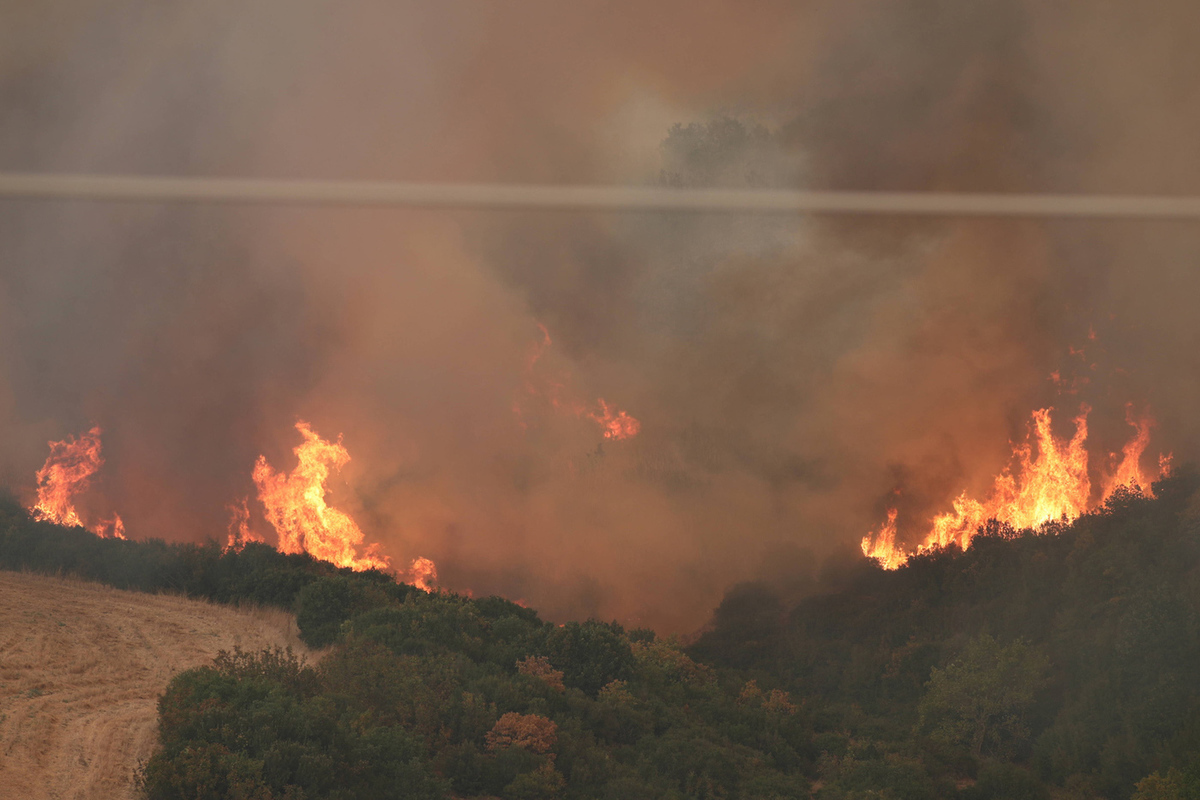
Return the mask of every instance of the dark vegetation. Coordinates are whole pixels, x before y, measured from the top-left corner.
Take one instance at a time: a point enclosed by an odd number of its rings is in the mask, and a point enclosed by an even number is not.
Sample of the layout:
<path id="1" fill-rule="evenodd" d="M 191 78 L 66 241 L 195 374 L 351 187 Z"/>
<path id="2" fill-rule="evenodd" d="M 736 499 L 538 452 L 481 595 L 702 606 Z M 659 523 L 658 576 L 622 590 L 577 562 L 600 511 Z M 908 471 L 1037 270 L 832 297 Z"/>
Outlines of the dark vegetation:
<path id="1" fill-rule="evenodd" d="M 428 594 L 380 573 L 351 573 L 303 556 L 284 556 L 261 544 L 226 553 L 219 546 L 102 540 L 85 531 L 32 521 L 18 505 L 0 506 L 0 567 L 72 574 L 130 589 L 180 592 L 225 602 L 246 601 L 295 608 L 300 635 L 312 646 L 331 646 L 317 667 L 308 667 L 286 652 L 224 654 L 210 667 L 185 672 L 174 678 L 160 702 L 160 749 L 142 772 L 147 796 L 157 799 L 291 798 L 582 797 L 625 799 L 652 798 L 795 797 L 805 795 L 816 758 L 810 721 L 781 691 L 742 695 L 744 681 L 734 673 L 723 675 L 692 660 L 676 642 L 595 620 L 555 625 L 540 620 L 535 612 L 498 597 L 473 599 L 450 594 Z"/>
<path id="2" fill-rule="evenodd" d="M 958 798 L 1200 798 L 1200 480 L 1188 472 L 1156 485 L 1156 499 L 1121 493 L 1098 512 L 1039 536 L 993 527 L 966 552 L 952 550 L 921 556 L 893 573 L 865 561 L 789 610 L 766 586 L 746 585 L 731 590 L 704 634 L 689 647 L 599 620 L 555 626 L 510 601 L 425 593 L 378 573 L 348 573 L 302 556 L 283 556 L 262 545 L 222 554 L 220 547 L 100 540 L 82 531 L 33 522 L 15 505 L 0 510 L 0 566 L 71 573 L 129 588 L 178 591 L 227 602 L 242 600 L 294 608 L 305 641 L 330 648 L 315 668 L 281 652 L 223 654 L 214 665 L 178 675 L 160 702 L 161 749 L 144 769 L 144 785 L 151 798 L 393 798 L 406 797 L 597 798 Z"/>
<path id="3" fill-rule="evenodd" d="M 815 732 L 821 798 L 856 797 L 870 791 L 903 798 L 950 796 L 984 797 L 1200 797 L 1200 499 L 1196 475 L 1186 474 L 1156 484 L 1156 500 L 1121 492 L 1098 512 L 1038 535 L 993 527 L 966 552 L 953 549 L 919 557 L 894 573 L 863 563 L 838 591 L 811 596 L 784 615 L 777 599 L 759 586 L 732 591 L 714 615 L 714 627 L 689 650 L 691 655 L 719 669 L 734 668 L 784 688 L 809 708 Z"/>

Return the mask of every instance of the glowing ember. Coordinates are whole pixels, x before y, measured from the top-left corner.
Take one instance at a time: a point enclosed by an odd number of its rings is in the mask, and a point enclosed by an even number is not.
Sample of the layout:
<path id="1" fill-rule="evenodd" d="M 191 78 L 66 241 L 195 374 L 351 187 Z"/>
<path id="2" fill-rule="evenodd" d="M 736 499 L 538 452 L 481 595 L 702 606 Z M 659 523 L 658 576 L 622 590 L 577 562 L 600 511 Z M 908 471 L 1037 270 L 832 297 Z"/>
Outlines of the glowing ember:
<path id="1" fill-rule="evenodd" d="M 560 375 L 549 376 L 537 374 L 536 368 L 539 361 L 553 342 L 546 327 L 539 323 L 538 327 L 543 339 L 532 347 L 526 361 L 524 376 L 524 388 L 527 395 L 544 399 L 554 409 L 590 419 L 601 426 L 604 438 L 616 440 L 630 439 L 640 432 L 641 422 L 625 411 L 611 406 L 602 398 L 597 399 L 595 407 L 590 408 L 569 395 L 567 377 Z M 524 419 L 524 410 L 520 402 L 515 402 L 513 409 L 523 430 L 527 426 Z"/>
<path id="2" fill-rule="evenodd" d="M 436 592 L 437 570 L 435 563 L 429 558 L 419 557 L 413 560 L 406 578 L 408 582 L 414 586 L 427 592 Z"/>
<path id="3" fill-rule="evenodd" d="M 984 523 L 994 520 L 1018 530 L 1039 528 L 1054 520 L 1074 520 L 1093 507 L 1086 446 L 1088 408 L 1084 405 L 1075 421 L 1075 434 L 1070 440 L 1056 439 L 1051 430 L 1051 409 L 1039 409 L 1032 414 L 1032 435 L 1036 440 L 1036 450 L 1028 438 L 1013 450 L 1014 466 L 1008 467 L 996 478 L 991 496 L 982 501 L 971 498 L 964 492 L 952 502 L 953 511 L 937 515 L 932 521 L 931 530 L 914 551 L 918 553 L 955 545 L 965 550 Z M 1131 410 L 1127 410 L 1127 420 L 1135 429 L 1135 436 L 1124 447 L 1122 461 L 1104 482 L 1104 489 L 1098 503 L 1102 503 L 1121 487 L 1128 487 L 1150 496 L 1152 480 L 1140 469 L 1140 459 L 1148 443 L 1151 422 L 1147 417 L 1136 421 Z M 878 561 L 885 569 L 897 569 L 912 555 L 896 544 L 896 509 L 889 509 L 887 521 L 880 530 L 864 537 L 861 546 L 865 555 Z M 1169 456 L 1160 459 L 1160 476 L 1167 473 L 1170 460 Z"/>
<path id="4" fill-rule="evenodd" d="M 338 565 L 359 570 L 389 568 L 389 560 L 378 552 L 378 545 L 369 545 L 360 556 L 358 550 L 365 536 L 350 516 L 328 505 L 325 499 L 325 484 L 332 469 L 340 469 L 351 459 L 340 438 L 336 443 L 324 441 L 306 422 L 298 421 L 295 426 L 305 440 L 293 450 L 299 462 L 290 474 L 275 471 L 263 456 L 259 456 L 252 473 L 266 517 L 278 534 L 278 549 L 285 553 L 305 552 Z"/>
<path id="5" fill-rule="evenodd" d="M 600 413 L 588 411 L 587 416 L 600 424 L 604 430 L 604 437 L 617 440 L 627 439 L 637 435 L 640 430 L 640 422 L 622 410 L 614 410 L 602 398 L 597 400 Z"/>
<path id="6" fill-rule="evenodd" d="M 63 441 L 49 442 L 50 454 L 42 468 L 37 471 L 37 502 L 31 510 L 36 519 L 69 526 L 83 526 L 83 521 L 74 507 L 74 498 L 89 487 L 93 474 L 104 464 L 101 452 L 100 427 L 93 427 L 90 431 L 77 439 L 70 437 Z"/>
<path id="7" fill-rule="evenodd" d="M 250 522 L 250 512 L 248 506 L 248 498 L 242 498 L 239 503 L 226 506 L 231 515 L 228 525 L 228 534 L 226 550 L 240 551 L 250 542 L 264 543 L 264 538 L 251 529 Z"/>

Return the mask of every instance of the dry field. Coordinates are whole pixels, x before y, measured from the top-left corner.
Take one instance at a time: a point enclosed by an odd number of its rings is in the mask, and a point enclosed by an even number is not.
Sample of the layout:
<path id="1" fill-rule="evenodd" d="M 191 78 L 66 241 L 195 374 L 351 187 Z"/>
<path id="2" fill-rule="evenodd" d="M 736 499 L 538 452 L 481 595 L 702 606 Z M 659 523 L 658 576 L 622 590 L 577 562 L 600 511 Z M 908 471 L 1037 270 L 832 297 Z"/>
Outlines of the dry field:
<path id="1" fill-rule="evenodd" d="M 280 610 L 238 609 L 175 596 L 139 594 L 81 581 L 0 571 L 0 797 L 24 800 L 133 798 L 133 770 L 153 752 L 156 735 L 156 700 L 174 674 L 194 666 L 208 664 L 220 649 L 260 649 L 271 645 L 290 646 L 299 653 L 307 652 L 296 636 L 293 616 Z"/>

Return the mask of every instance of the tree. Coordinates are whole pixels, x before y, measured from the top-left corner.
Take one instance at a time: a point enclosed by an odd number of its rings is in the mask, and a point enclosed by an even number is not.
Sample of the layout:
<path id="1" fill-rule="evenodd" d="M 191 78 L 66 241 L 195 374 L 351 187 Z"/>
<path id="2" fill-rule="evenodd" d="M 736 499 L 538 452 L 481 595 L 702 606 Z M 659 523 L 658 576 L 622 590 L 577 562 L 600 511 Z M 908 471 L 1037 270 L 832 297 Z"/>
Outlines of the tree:
<path id="1" fill-rule="evenodd" d="M 569 622 L 548 632 L 544 646 L 545 653 L 553 667 L 563 672 L 566 686 L 578 688 L 594 698 L 602 687 L 614 680 L 626 680 L 632 677 L 635 662 L 631 646 L 618 625 L 589 620 L 583 623 Z"/>
<path id="2" fill-rule="evenodd" d="M 534 753 L 545 754 L 551 751 L 557 740 L 557 725 L 550 719 L 534 714 L 525 715 L 515 712 L 508 712 L 499 719 L 486 737 L 489 750 L 494 750 L 510 747 L 522 747 Z"/>
<path id="3" fill-rule="evenodd" d="M 968 745 L 977 758 L 986 744 L 1004 738 L 1019 739 L 1027 735 L 1022 719 L 1043 681 L 1049 663 L 1040 652 L 1020 639 L 1004 646 L 985 633 L 970 641 L 959 656 L 942 669 L 933 668 L 919 707 L 921 729 L 930 730 L 933 737 L 948 742 Z"/>

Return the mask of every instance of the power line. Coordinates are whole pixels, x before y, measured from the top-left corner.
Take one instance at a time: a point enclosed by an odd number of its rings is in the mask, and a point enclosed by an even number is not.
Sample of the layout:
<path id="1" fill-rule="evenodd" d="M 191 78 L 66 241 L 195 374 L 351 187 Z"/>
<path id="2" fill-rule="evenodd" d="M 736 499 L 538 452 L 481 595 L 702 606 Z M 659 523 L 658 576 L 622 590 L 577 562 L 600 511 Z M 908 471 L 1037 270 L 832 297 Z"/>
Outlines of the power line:
<path id="1" fill-rule="evenodd" d="M 823 191 L 768 189 L 706 189 L 628 186 L 434 183 L 73 174 L 0 173 L 0 197 L 105 201 L 236 203 L 336 206 L 387 206 L 462 209 L 780 213 L 819 213 L 884 215 L 1200 219 L 1200 197 L 1078 194 L 1012 194 L 988 193 Z"/>

